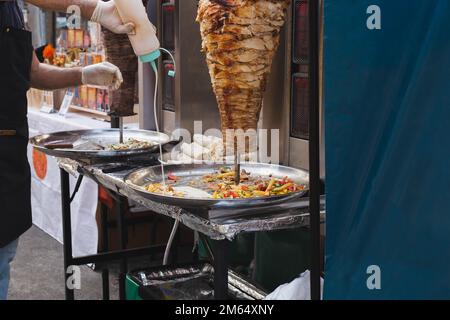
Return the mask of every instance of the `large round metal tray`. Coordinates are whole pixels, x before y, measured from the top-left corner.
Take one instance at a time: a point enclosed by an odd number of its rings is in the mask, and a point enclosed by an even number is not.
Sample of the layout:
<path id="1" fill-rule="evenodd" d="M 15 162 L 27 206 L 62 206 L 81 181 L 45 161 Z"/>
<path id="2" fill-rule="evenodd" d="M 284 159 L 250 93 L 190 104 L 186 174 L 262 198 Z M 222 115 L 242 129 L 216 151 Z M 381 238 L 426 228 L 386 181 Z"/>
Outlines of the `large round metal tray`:
<path id="1" fill-rule="evenodd" d="M 242 163 L 241 168 L 251 173 L 252 176 L 259 176 L 267 178 L 270 176 L 278 178 L 288 177 L 298 184 L 302 184 L 306 185 L 305 190 L 280 196 L 275 196 L 246 199 L 216 199 L 203 197 L 199 198 L 178 197 L 149 192 L 145 190 L 146 186 L 152 183 L 160 183 L 162 180 L 161 167 L 160 165 L 138 169 L 132 172 L 125 177 L 125 182 L 134 190 L 143 197 L 156 202 L 186 208 L 241 208 L 277 204 L 298 198 L 304 195 L 309 189 L 309 173 L 303 170 L 277 165 L 258 163 Z M 225 165 L 221 164 L 205 165 L 203 164 L 175 164 L 171 165 L 164 165 L 164 170 L 165 174 L 171 173 L 179 178 L 176 186 L 190 186 L 193 181 L 198 181 L 205 175 L 213 173 Z"/>
<path id="2" fill-rule="evenodd" d="M 124 142 L 130 138 L 156 143 L 148 148 L 135 149 L 115 151 L 107 150 L 60 149 L 52 149 L 45 146 L 52 143 L 61 143 L 74 144 L 79 141 L 91 142 L 105 147 L 119 142 L 120 133 L 119 129 L 95 129 L 93 130 L 85 130 L 58 132 L 36 136 L 30 139 L 30 143 L 37 149 L 48 155 L 82 161 L 97 160 L 111 161 L 116 159 L 125 158 L 131 158 L 143 156 L 151 154 L 159 153 L 159 144 L 163 145 L 169 143 L 170 139 L 168 135 L 151 131 L 141 130 L 131 130 L 127 129 L 123 131 Z"/>

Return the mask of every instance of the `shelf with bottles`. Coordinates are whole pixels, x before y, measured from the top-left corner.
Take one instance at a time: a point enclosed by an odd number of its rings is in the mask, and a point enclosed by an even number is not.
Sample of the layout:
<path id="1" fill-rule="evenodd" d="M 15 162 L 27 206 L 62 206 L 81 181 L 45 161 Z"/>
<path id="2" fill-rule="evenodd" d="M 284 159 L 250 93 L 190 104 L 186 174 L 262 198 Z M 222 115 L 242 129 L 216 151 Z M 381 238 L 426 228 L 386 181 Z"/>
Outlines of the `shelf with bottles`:
<path id="1" fill-rule="evenodd" d="M 50 113 L 57 112 L 61 109 L 64 99 L 68 91 L 72 93 L 73 98 L 69 109 L 102 116 L 107 117 L 110 111 L 109 106 L 109 94 L 107 91 L 100 88 L 89 88 L 84 86 L 82 87 L 72 88 L 61 90 L 49 91 L 34 89 L 30 89 L 27 94 L 29 107 L 40 109 L 41 111 Z"/>
<path id="2" fill-rule="evenodd" d="M 80 25 L 78 29 L 72 28 L 67 27 L 67 23 L 61 23 L 61 25 L 66 26 L 58 28 L 56 32 L 56 37 L 55 41 L 57 48 L 64 50 L 75 48 L 82 49 L 97 51 L 103 47 L 103 41 L 102 37 L 101 26 L 97 23 L 83 20 Z"/>
<path id="3" fill-rule="evenodd" d="M 81 109 L 86 112 L 108 114 L 110 110 L 109 97 L 109 90 L 107 89 L 83 85 L 81 86 L 70 89 L 73 93 L 73 99 L 72 104 L 74 108 Z M 59 52 L 55 51 L 51 56 L 48 49 L 44 55 L 47 63 L 58 66 L 67 68 L 76 67 L 82 67 L 102 62 L 105 60 L 105 56 L 103 52 L 89 52 L 78 49 L 71 48 L 64 52 L 60 50 Z"/>
<path id="4" fill-rule="evenodd" d="M 87 86 L 81 86 L 72 89 L 73 93 L 73 97 L 72 104 L 70 108 L 86 112 L 103 115 L 105 116 L 109 114 L 110 110 L 110 106 L 109 91 L 105 89 Z"/>
<path id="5" fill-rule="evenodd" d="M 105 51 L 101 31 L 101 27 L 98 23 L 89 22 L 84 24 L 85 29 L 78 29 L 62 28 L 58 29 L 58 35 L 56 39 L 56 49 L 54 49 L 50 46 L 49 50 L 45 49 L 44 52 L 44 57 L 48 63 L 62 67 L 83 66 L 104 61 Z"/>
<path id="6" fill-rule="evenodd" d="M 85 28 L 78 29 L 62 28 L 58 29 L 58 36 L 56 40 L 56 49 L 50 45 L 45 48 L 43 55 L 46 63 L 61 67 L 69 68 L 74 67 L 83 67 L 105 61 L 105 53 L 101 31 L 101 27 L 96 23 L 88 22 L 81 25 Z M 81 86 L 69 89 L 73 94 L 73 99 L 70 108 L 76 110 L 107 116 L 110 110 L 109 101 L 109 91 L 105 88 L 100 88 L 83 85 Z"/>

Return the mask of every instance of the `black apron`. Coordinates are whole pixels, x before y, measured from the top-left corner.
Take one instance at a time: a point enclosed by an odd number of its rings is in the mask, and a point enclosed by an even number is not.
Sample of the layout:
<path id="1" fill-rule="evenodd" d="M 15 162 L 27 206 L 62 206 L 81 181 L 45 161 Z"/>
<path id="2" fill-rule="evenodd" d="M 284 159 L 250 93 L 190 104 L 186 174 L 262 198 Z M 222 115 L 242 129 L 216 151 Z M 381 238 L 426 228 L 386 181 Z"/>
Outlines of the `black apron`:
<path id="1" fill-rule="evenodd" d="M 6 27 L 1 27 L 0 32 L 0 247 L 5 246 L 16 239 L 32 226 L 31 209 L 31 176 L 27 156 L 28 134 L 27 109 L 27 100 L 26 93 L 30 86 L 30 75 L 33 50 L 32 46 L 31 33 L 25 30 Z"/>

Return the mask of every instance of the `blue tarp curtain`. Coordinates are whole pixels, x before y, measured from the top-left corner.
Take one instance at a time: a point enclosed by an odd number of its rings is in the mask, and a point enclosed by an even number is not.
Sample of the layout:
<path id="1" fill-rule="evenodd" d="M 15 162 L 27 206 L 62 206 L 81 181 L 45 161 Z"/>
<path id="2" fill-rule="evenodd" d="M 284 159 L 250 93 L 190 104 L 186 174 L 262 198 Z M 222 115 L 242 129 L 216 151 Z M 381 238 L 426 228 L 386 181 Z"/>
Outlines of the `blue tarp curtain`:
<path id="1" fill-rule="evenodd" d="M 327 205 L 325 285 L 324 299 L 450 299 L 450 0 L 324 0 L 324 83 Z M 368 18 L 372 26 L 378 22 L 381 29 L 368 29 Z M 379 269 L 374 274 L 371 265 Z M 375 4 L 376 10 L 367 10 Z"/>

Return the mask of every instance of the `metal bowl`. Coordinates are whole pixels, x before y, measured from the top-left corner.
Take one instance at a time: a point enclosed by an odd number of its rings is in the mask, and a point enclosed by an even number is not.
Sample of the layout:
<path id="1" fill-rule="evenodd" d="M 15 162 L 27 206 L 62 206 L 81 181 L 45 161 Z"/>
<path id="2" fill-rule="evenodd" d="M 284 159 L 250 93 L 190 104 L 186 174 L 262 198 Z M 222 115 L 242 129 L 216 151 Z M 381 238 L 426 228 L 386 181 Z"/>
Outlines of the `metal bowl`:
<path id="1" fill-rule="evenodd" d="M 240 167 L 253 175 L 251 176 L 260 176 L 266 178 L 272 177 L 279 178 L 288 177 L 298 184 L 303 184 L 306 186 L 304 190 L 283 195 L 245 199 L 217 199 L 202 197 L 179 197 L 149 192 L 144 188 L 151 183 L 160 183 L 162 180 L 161 165 L 137 169 L 125 177 L 125 182 L 136 192 L 143 197 L 156 202 L 172 205 L 184 208 L 243 208 L 247 207 L 271 205 L 284 202 L 298 198 L 304 195 L 309 190 L 309 173 L 303 170 L 277 165 L 258 163 L 243 163 Z M 197 181 L 205 175 L 213 173 L 223 167 L 223 164 L 208 165 L 200 164 L 174 164 L 174 165 L 164 165 L 164 171 L 166 175 L 170 172 L 179 178 L 178 186 L 190 186 L 193 182 Z M 206 191 L 208 186 L 195 186 Z"/>
<path id="2" fill-rule="evenodd" d="M 47 146 L 52 143 L 65 144 L 74 144 L 80 141 L 90 142 L 105 147 L 119 142 L 120 129 L 95 129 L 91 130 L 65 131 L 36 136 L 30 139 L 30 143 L 38 150 L 48 155 L 63 158 L 67 158 L 75 160 L 84 161 L 96 160 L 109 161 L 120 159 L 128 159 L 153 154 L 159 153 L 159 144 L 163 145 L 169 143 L 170 139 L 168 135 L 151 131 L 141 130 L 124 130 L 123 135 L 124 141 L 131 138 L 154 143 L 154 145 L 148 148 L 133 149 L 125 150 L 96 150 L 88 149 L 84 150 L 79 148 L 73 149 L 52 149 Z"/>

